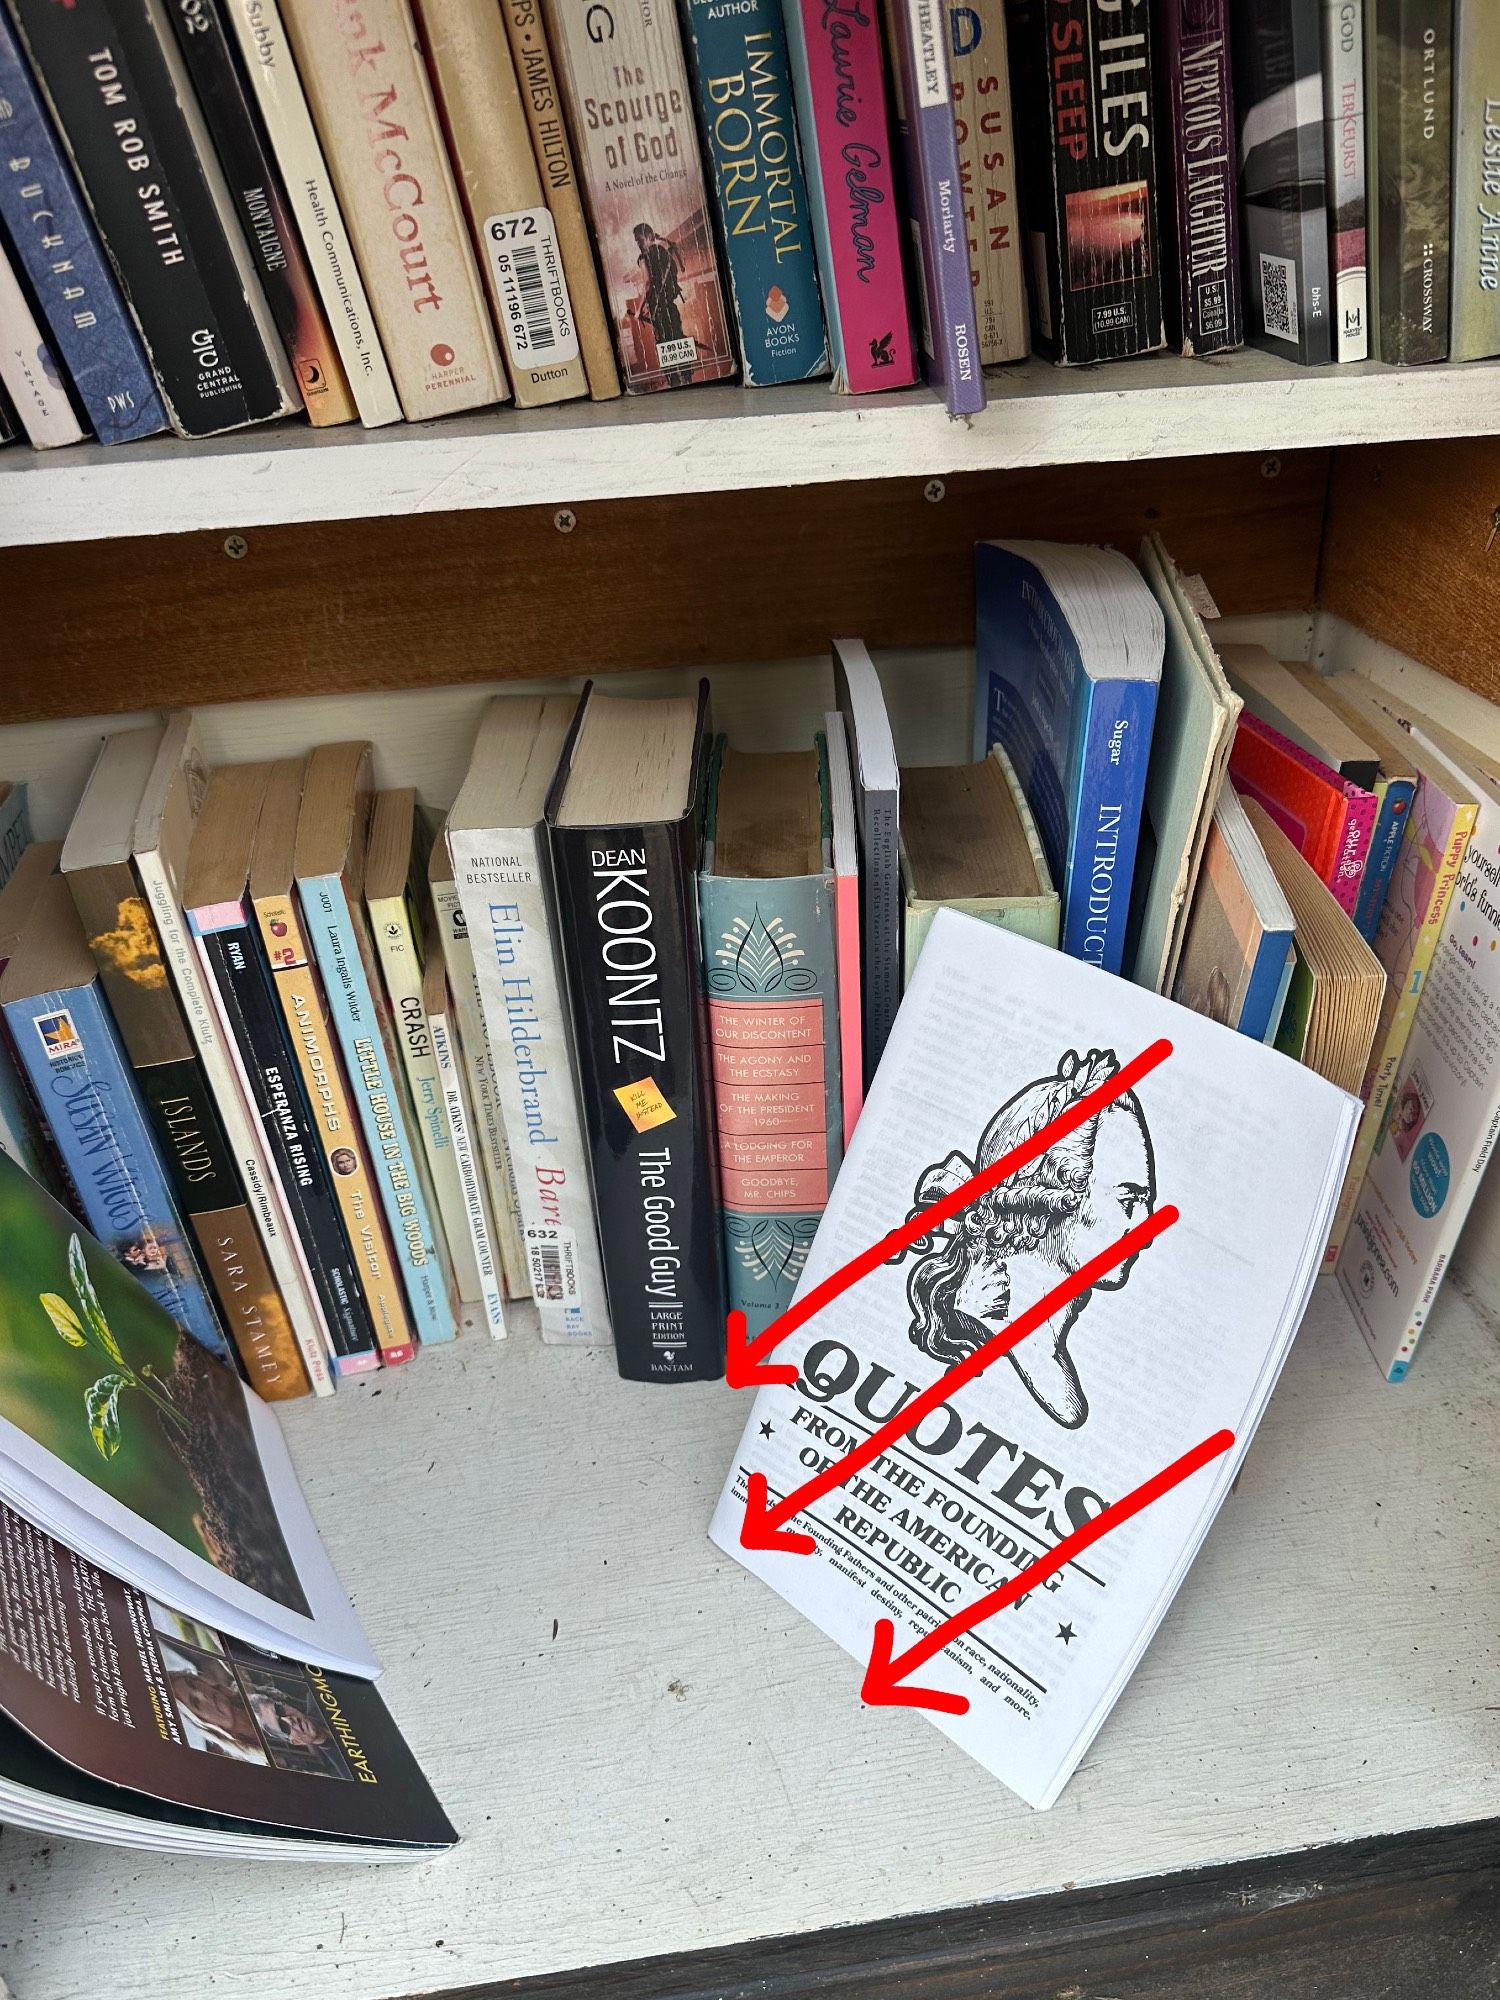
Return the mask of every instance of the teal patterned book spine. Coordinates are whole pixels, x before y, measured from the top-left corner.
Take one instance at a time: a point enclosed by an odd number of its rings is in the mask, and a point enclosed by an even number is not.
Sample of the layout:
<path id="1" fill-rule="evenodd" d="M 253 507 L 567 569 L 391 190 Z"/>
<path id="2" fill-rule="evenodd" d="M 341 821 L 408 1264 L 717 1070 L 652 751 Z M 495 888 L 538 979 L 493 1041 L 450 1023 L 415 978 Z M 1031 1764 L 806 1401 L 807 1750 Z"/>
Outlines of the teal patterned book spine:
<path id="1" fill-rule="evenodd" d="M 772 880 L 702 875 L 700 903 L 723 1202 L 729 1306 L 744 1312 L 752 1338 L 791 1303 L 843 1151 L 835 945 L 835 880 L 830 872 Z"/>

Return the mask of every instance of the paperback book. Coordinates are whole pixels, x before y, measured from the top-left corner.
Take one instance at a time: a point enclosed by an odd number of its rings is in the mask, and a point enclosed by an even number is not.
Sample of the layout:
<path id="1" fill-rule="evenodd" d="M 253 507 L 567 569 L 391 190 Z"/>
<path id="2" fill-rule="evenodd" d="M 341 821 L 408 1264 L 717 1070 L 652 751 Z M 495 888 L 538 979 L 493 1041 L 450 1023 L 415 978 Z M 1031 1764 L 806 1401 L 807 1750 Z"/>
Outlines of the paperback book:
<path id="1" fill-rule="evenodd" d="M 35 317 L 9 256 L 4 238 L 0 236 L 0 379 L 8 393 L 30 443 L 39 450 L 78 443 L 86 435 L 70 402 L 60 366 Z"/>
<path id="2" fill-rule="evenodd" d="M 1334 356 L 1339 362 L 1364 360 L 1369 354 L 1369 292 L 1367 262 L 1367 139 L 1365 105 L 1366 0 L 1323 0 L 1323 83 L 1327 188 L 1330 219 L 1334 322 Z"/>
<path id="3" fill-rule="evenodd" d="M 1500 355 L 1500 13 L 1486 0 L 1455 0 L 1453 72 L 1453 169 L 1451 231 L 1451 309 L 1450 356 L 1459 361 Z"/>
<path id="4" fill-rule="evenodd" d="M 861 979 L 852 990 L 862 995 L 862 1096 L 878 1064 L 900 1002 L 902 922 L 899 835 L 900 774 L 880 680 L 866 647 L 858 640 L 833 641 L 834 686 L 850 768 L 857 840 Z"/>
<path id="5" fill-rule="evenodd" d="M 954 767 L 907 767 L 902 777 L 901 870 L 905 912 L 904 978 L 909 985 L 928 930 L 939 908 L 953 908 L 1055 948 L 1059 941 L 1060 907 L 1036 825 L 1017 777 L 1003 749 L 996 745 L 983 761 Z"/>
<path id="6" fill-rule="evenodd" d="M 1024 358 L 1031 352 L 1016 174 L 1016 148 L 1004 0 L 950 0 L 947 9 L 950 69 L 962 199 L 974 285 L 980 361 L 984 368 Z"/>
<path id="7" fill-rule="evenodd" d="M 1237 794 L 1226 779 L 1221 779 L 1174 976 L 1172 998 L 1180 1004 L 1262 1042 L 1274 1043 L 1295 966 L 1293 911 Z"/>
<path id="8" fill-rule="evenodd" d="M 1368 105 L 1372 128 L 1373 269 L 1378 359 L 1388 363 L 1418 364 L 1445 360 L 1449 349 L 1453 15 L 1454 0 L 1372 0 L 1367 42 Z"/>
<path id="9" fill-rule="evenodd" d="M 1241 713 L 1228 762 L 1232 780 L 1242 795 L 1253 798 L 1282 830 L 1351 918 L 1356 908 L 1378 806 L 1373 794 L 1343 778 L 1254 713 Z"/>
<path id="10" fill-rule="evenodd" d="M 1185 354 L 1207 354 L 1240 346 L 1243 336 L 1240 273 L 1237 155 L 1229 26 L 1230 0 L 1164 0 L 1156 13 L 1154 31 L 1158 108 L 1171 136 L 1170 167 L 1161 177 L 1164 296 L 1169 344 Z"/>

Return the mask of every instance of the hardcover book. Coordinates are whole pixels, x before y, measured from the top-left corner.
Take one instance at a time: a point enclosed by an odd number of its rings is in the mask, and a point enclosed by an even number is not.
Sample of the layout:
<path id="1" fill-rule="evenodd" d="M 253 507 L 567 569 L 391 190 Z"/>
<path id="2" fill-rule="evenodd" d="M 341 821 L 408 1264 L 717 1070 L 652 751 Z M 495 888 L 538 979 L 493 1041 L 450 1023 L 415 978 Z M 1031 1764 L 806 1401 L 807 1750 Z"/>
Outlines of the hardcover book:
<path id="1" fill-rule="evenodd" d="M 544 1341 L 609 1341 L 610 1320 L 589 1178 L 589 1152 L 573 1055 L 544 815 L 546 798 L 578 704 L 572 696 L 496 697 L 485 710 L 465 782 L 448 817 L 447 842 L 473 959 L 490 1047 L 499 1053 L 494 1075 L 517 1186 L 522 1241 Z"/>
<path id="2" fill-rule="evenodd" d="M 192 715 L 179 713 L 166 724 L 155 762 L 142 795 L 131 840 L 133 862 L 152 915 L 181 1009 L 205 1072 L 266 1257 L 295 1334 L 301 1359 L 316 1395 L 331 1395 L 333 1386 L 322 1335 L 321 1315 L 310 1293 L 293 1243 L 292 1227 L 269 1169 L 258 1123 L 245 1101 L 221 1022 L 213 1002 L 179 902 L 191 841 L 207 779 Z"/>
<path id="3" fill-rule="evenodd" d="M 1451 307 L 1450 356 L 1459 361 L 1500 355 L 1500 12 L 1487 0 L 1456 0 L 1453 57 L 1453 165 L 1451 235 Z"/>
<path id="4" fill-rule="evenodd" d="M 353 421 L 356 409 L 255 110 L 250 90 L 232 52 L 216 0 L 162 0 L 176 33 L 178 45 L 221 166 L 277 330 L 292 367 L 302 402 L 313 426 L 325 427 Z"/>
<path id="5" fill-rule="evenodd" d="M 721 1378 L 725 1368 L 725 1304 L 715 1128 L 697 888 L 707 758 L 708 688 L 703 682 L 696 701 L 683 697 L 636 700 L 586 693 L 548 797 L 547 816 L 599 1232 L 618 1366 L 625 1379 L 662 1382 Z"/>
<path id="6" fill-rule="evenodd" d="M 295 406 L 296 392 L 160 0 L 79 0 L 65 8 L 46 0 L 9 0 L 26 52 L 56 121 L 142 337 L 174 428 L 189 438 L 206 436 L 286 414 Z"/>
<path id="7" fill-rule="evenodd" d="M 414 421 L 493 405 L 509 392 L 407 0 L 286 0 L 285 14 L 295 58 L 371 300 L 380 337 L 407 418 Z"/>
<path id="8" fill-rule="evenodd" d="M 861 975 L 860 882 L 856 805 L 845 721 L 838 709 L 825 713 L 832 860 L 835 882 L 835 930 L 840 1040 L 840 1080 L 845 1150 L 851 1140 L 864 1096 L 863 1043 L 863 984 Z"/>
<path id="9" fill-rule="evenodd" d="M 0 236 L 0 380 L 7 389 L 31 444 L 40 450 L 77 443 L 85 434 L 71 405 L 59 365 L 36 320 L 11 263 L 4 238 Z"/>
<path id="10" fill-rule="evenodd" d="M 821 0 L 782 0 L 798 123 L 806 164 L 809 196 L 833 365 L 835 390 L 858 394 L 907 386 L 917 379 L 903 252 L 878 0 L 857 0 L 836 7 Z"/>
<path id="11" fill-rule="evenodd" d="M 439 950 L 430 951 L 423 977 L 424 1008 L 463 1202 L 463 1219 L 472 1253 L 486 1326 L 494 1338 L 506 1336 L 503 1276 L 493 1244 L 488 1214 L 483 1197 L 481 1170 L 473 1138 L 473 1119 L 457 1036 L 445 964 Z"/>
<path id="12" fill-rule="evenodd" d="M 337 1373 L 354 1375 L 379 1366 L 374 1333 L 339 1217 L 326 1161 L 315 1135 L 313 1118 L 267 966 L 256 944 L 248 891 L 250 857 L 270 766 L 250 764 L 223 767 L 211 775 L 192 843 L 183 890 L 183 907 L 228 1038 L 246 1099 L 260 1119 L 273 1172 L 277 1174 L 310 1286 L 319 1304 Z"/>
<path id="13" fill-rule="evenodd" d="M 203 1069 L 168 979 L 162 943 L 130 858 L 134 821 L 165 732 L 154 725 L 107 737 L 70 828 L 60 862 L 181 1212 L 193 1228 L 200 1256 L 250 1385 L 270 1401 L 306 1394 L 309 1386 L 293 1330 L 238 1178 L 233 1155 Z"/>
<path id="14" fill-rule="evenodd" d="M 858 856 L 863 1023 L 861 1097 L 868 1088 L 890 1032 L 902 991 L 901 964 L 902 915 L 899 846 L 900 775 L 882 688 L 872 660 L 862 641 L 835 639 L 832 646 L 835 695 L 844 726 L 854 798 Z"/>
<path id="15" fill-rule="evenodd" d="M 751 386 L 809 379 L 829 373 L 830 361 L 780 0 L 749 0 L 729 11 L 716 0 L 684 0 L 683 26 L 696 107 L 704 136 L 745 379 Z"/>
<path id="16" fill-rule="evenodd" d="M 529 126 L 533 151 L 557 237 L 575 316 L 580 347 L 592 400 L 608 400 L 619 396 L 621 389 L 610 323 L 604 306 L 559 87 L 538 0 L 500 0 L 502 17 L 508 34 Z"/>
<path id="17" fill-rule="evenodd" d="M 751 1338 L 790 1304 L 842 1157 L 835 903 L 823 738 L 813 750 L 761 754 L 733 751 L 719 737 L 711 758 L 704 854 L 699 884 L 729 1307 L 743 1311 Z"/>
<path id="18" fill-rule="evenodd" d="M 112 274 L 6 14 L 0 8 L 0 214 L 90 426 L 101 444 L 114 444 L 152 435 L 167 428 L 167 417 L 138 334 Z"/>
<path id="19" fill-rule="evenodd" d="M 295 1054 L 383 1363 L 389 1367 L 412 1359 L 416 1347 L 401 1285 L 396 1253 L 380 1200 L 377 1177 L 354 1105 L 320 977 L 310 957 L 294 880 L 296 832 L 307 759 L 298 757 L 274 763 L 268 776 L 251 858 L 250 891 L 263 956 L 269 966 L 289 1042 Z"/>
<path id="20" fill-rule="evenodd" d="M 1367 262 L 1367 139 L 1365 105 L 1365 0 L 1323 0 L 1323 82 L 1327 192 L 1330 218 L 1334 321 L 1334 357 L 1340 362 L 1366 359 L 1369 352 L 1369 292 Z"/>
<path id="21" fill-rule="evenodd" d="M 1016 0 L 1009 14 L 1019 129 L 1022 218 L 1030 249 L 1033 324 L 1038 345 L 1060 363 L 1086 363 L 1155 351 L 1165 344 L 1156 160 L 1163 151 L 1153 98 L 1150 9 L 1145 0 Z"/>
<path id="22" fill-rule="evenodd" d="M 938 909 L 950 907 L 1055 948 L 1059 940 L 1060 907 L 1033 817 L 1005 752 L 997 744 L 983 761 L 954 767 L 907 767 L 902 776 L 901 867 L 905 909 L 904 958 L 905 982 L 909 985 L 924 940 Z"/>
<path id="23" fill-rule="evenodd" d="M 1470 792 L 1478 806 L 1474 825 L 1442 923 L 1374 1151 L 1340 1256 L 1338 1278 L 1371 1351 L 1388 1380 L 1406 1375 L 1500 1130 L 1500 770 L 1467 756 L 1461 764 L 1413 728 L 1424 752 L 1447 772 L 1455 793 Z"/>
<path id="24" fill-rule="evenodd" d="M 399 1060 L 387 1011 L 378 1002 L 380 975 L 363 913 L 362 890 L 372 782 L 370 744 L 354 742 L 320 746 L 308 758 L 297 830 L 294 868 L 306 935 L 322 981 L 370 1155 L 377 1167 L 381 1200 L 399 1258 L 412 1327 L 424 1343 L 452 1339 L 456 1333 L 448 1273 L 440 1256 L 399 1084 Z"/>
<path id="25" fill-rule="evenodd" d="M 679 31 L 673 11 L 646 0 L 623 0 L 613 8 L 596 8 L 587 0 L 549 0 L 547 18 L 576 142 L 601 275 L 626 389 L 637 393 L 731 378 L 737 371 Z"/>
<path id="26" fill-rule="evenodd" d="M 276 0 L 223 0 L 281 175 L 282 184 L 362 423 L 369 428 L 400 421 L 402 412 L 365 289 L 291 53 Z"/>
<path id="27" fill-rule="evenodd" d="M 944 0 L 885 0 L 885 13 L 893 60 L 892 82 L 895 115 L 904 150 L 906 204 L 919 281 L 925 298 L 920 327 L 929 381 L 941 387 L 947 409 L 954 416 L 975 415 L 985 407 L 985 391 L 980 361 L 974 281 L 963 214 L 962 177 L 947 51 L 948 19 Z"/>
<path id="28" fill-rule="evenodd" d="M 1262 1042 L 1274 1041 L 1294 968 L 1294 914 L 1238 797 L 1226 778 L 1221 781 L 1185 928 L 1171 996 L 1180 1004 Z"/>
<path id="29" fill-rule="evenodd" d="M 495 0 L 413 0 L 457 179 L 518 408 L 552 404 L 585 395 L 588 385 L 560 237 L 544 197 L 509 40 Z"/>
<path id="30" fill-rule="evenodd" d="M 963 209 L 972 269 L 981 367 L 987 367 L 1027 357 L 1030 342 L 1016 176 L 1015 124 L 1012 107 L 1004 0 L 948 0 L 949 57 Z"/>
<path id="31" fill-rule="evenodd" d="M 1167 1039 L 1172 1052 L 1009 1179 L 886 1257 L 780 1344 L 796 1380 L 758 1392 L 730 1462 L 710 1538 L 854 1657 L 849 1686 L 889 1702 L 926 1688 L 934 1725 L 1034 1808 L 1053 1804 L 1100 1730 L 1233 1486 L 1308 1301 L 1358 1106 L 1314 1075 L 1127 982 L 1100 980 L 1067 956 L 951 911 L 939 911 L 802 1277 L 802 1298 L 889 1230 L 899 1230 Z M 1133 1520 L 1123 1508 L 1087 1551 L 1026 1577 L 1072 1534 L 1167 1471 L 1178 1481 Z M 815 1491 L 811 1475 L 905 1410 L 920 1427 Z M 1113 1250 L 1114 1266 L 1043 1320 L 1039 1308 L 1092 1258 Z M 1298 1133 L 1266 1173 L 1263 1133 Z M 981 1599 L 1013 1583 L 1016 1602 L 987 1619 Z M 1213 1300 L 1213 1341 L 1203 1339 L 1205 1300 Z M 1234 1616 L 1199 1593 L 1198 1611 Z M 1178 1691 L 1185 1711 L 1202 1690 Z M 791 1671 L 789 1649 L 769 1671 Z"/>
<path id="32" fill-rule="evenodd" d="M 1333 360 L 1332 286 L 1322 67 L 1321 0 L 1261 0 L 1256 7 L 1233 9 L 1234 83 L 1240 147 L 1242 215 L 1248 295 L 1245 330 L 1252 341 L 1307 365 Z"/>
<path id="33" fill-rule="evenodd" d="M 996 742 L 1005 748 L 1036 820 L 1053 881 L 1062 899 L 1062 950 L 1108 972 L 1121 970 L 1165 639 L 1164 613 L 1133 563 L 1113 549 L 1053 544 L 989 542 L 976 548 L 976 629 L 975 755 L 982 758 Z"/>
<path id="34" fill-rule="evenodd" d="M 1445 360 L 1449 348 L 1453 12 L 1454 0 L 1371 0 L 1372 18 L 1367 36 L 1367 93 L 1373 129 L 1371 145 L 1377 358 L 1388 363 L 1415 364 Z"/>
<path id="35" fill-rule="evenodd" d="M 134 1272 L 170 1316 L 209 1353 L 228 1363 L 231 1355 L 206 1281 L 194 1253 L 109 1010 L 65 878 L 49 876 L 39 888 L 24 938 L 18 939 L 0 982 L 0 998 L 10 1035 L 79 1198 L 81 1216 L 118 1260 Z"/>
<path id="36" fill-rule="evenodd" d="M 1168 344 L 1186 354 L 1207 354 L 1240 346 L 1243 336 L 1240 278 L 1237 154 L 1227 0 L 1161 0 L 1154 27 L 1158 109 L 1171 137 L 1170 163 L 1160 180 L 1165 298 Z"/>
<path id="37" fill-rule="evenodd" d="M 1352 918 L 1357 905 L 1374 826 L 1377 804 L 1373 794 L 1343 779 L 1287 737 L 1250 712 L 1240 716 L 1230 754 L 1230 775 L 1240 795 L 1255 798 Z"/>

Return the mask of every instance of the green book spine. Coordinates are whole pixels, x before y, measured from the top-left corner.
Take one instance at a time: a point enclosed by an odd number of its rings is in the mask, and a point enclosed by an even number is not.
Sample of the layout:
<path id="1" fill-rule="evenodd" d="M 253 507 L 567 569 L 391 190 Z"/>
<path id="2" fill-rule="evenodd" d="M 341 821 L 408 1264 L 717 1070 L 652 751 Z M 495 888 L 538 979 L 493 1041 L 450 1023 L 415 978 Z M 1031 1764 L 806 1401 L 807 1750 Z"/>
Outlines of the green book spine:
<path id="1" fill-rule="evenodd" d="M 1457 361 L 1500 356 L 1500 7 L 1492 0 L 1456 0 L 1453 103 L 1452 275 L 1450 356 Z"/>
<path id="2" fill-rule="evenodd" d="M 1374 232 L 1376 239 L 1378 358 L 1390 363 L 1413 364 L 1446 360 L 1449 341 L 1449 253 L 1451 174 L 1453 0 L 1377 0 L 1373 38 L 1375 142 Z"/>

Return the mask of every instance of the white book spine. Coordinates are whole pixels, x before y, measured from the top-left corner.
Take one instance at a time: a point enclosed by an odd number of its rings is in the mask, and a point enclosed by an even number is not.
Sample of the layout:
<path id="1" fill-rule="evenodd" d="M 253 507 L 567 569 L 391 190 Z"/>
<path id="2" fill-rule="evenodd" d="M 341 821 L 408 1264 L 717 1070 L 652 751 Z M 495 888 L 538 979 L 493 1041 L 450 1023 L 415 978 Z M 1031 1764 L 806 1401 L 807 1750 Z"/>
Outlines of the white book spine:
<path id="1" fill-rule="evenodd" d="M 261 1141 L 234 1068 L 216 1008 L 209 999 L 198 957 L 182 918 L 170 878 L 158 850 L 144 850 L 133 857 L 170 966 L 179 999 L 238 1167 L 246 1195 L 315 1395 L 333 1394 L 321 1317 L 299 1267 L 294 1232 L 285 1213 Z"/>
<path id="2" fill-rule="evenodd" d="M 429 1014 L 427 1019 L 462 1197 L 469 1242 L 477 1274 L 479 1302 L 483 1305 L 487 1325 L 492 1336 L 503 1339 L 507 1331 L 501 1281 L 491 1240 L 461 1072 L 446 1016 Z"/>
<path id="3" fill-rule="evenodd" d="M 449 832 L 449 842 L 491 1048 L 500 1052 L 494 1071 L 519 1195 L 523 1238 L 545 1341 L 608 1343 L 611 1330 L 589 1179 L 588 1158 L 546 890 L 545 858 L 535 828 Z"/>
<path id="4" fill-rule="evenodd" d="M 1333 278 L 1335 352 L 1338 362 L 1365 360 L 1369 353 L 1369 293 L 1366 245 L 1369 239 L 1365 129 L 1365 37 L 1364 0 L 1323 0 L 1324 56 L 1323 71 L 1325 154 L 1330 241 L 1330 266 Z"/>
<path id="5" fill-rule="evenodd" d="M 285 190 L 362 423 L 372 428 L 400 421 L 403 414 L 356 260 L 290 50 L 276 0 L 226 0 L 226 5 L 284 183 Z"/>
<path id="6" fill-rule="evenodd" d="M 31 443 L 40 449 L 77 443 L 85 436 L 69 403 L 55 360 L 19 285 L 4 248 L 0 246 L 0 376 Z"/>

